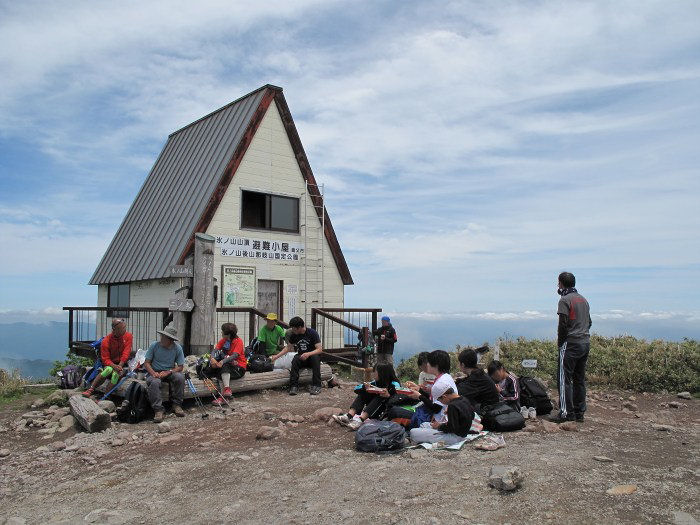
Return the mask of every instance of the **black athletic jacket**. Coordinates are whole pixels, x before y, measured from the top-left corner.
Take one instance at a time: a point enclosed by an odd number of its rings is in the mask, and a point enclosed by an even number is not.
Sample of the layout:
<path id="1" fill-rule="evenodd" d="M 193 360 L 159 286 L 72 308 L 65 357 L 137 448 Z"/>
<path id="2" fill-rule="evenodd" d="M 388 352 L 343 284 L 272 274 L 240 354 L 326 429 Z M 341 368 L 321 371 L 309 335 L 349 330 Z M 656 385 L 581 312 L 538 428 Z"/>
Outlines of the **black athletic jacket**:
<path id="1" fill-rule="evenodd" d="M 373 332 L 373 334 L 376 338 L 377 344 L 377 353 L 386 354 L 393 354 L 394 349 L 394 345 L 397 340 L 397 335 L 396 331 L 390 323 L 386 326 L 382 326 Z M 385 335 L 385 339 L 381 340 L 381 335 Z"/>
<path id="2" fill-rule="evenodd" d="M 468 399 L 471 404 L 478 409 L 479 407 L 498 403 L 500 399 L 499 393 L 493 380 L 481 369 L 475 369 L 470 375 L 465 378 L 461 378 L 456 380 L 459 395 Z"/>
<path id="3" fill-rule="evenodd" d="M 469 433 L 474 416 L 474 409 L 469 401 L 463 397 L 458 397 L 448 404 L 447 409 L 447 415 L 448 421 L 438 427 L 439 431 L 455 434 L 465 438 Z"/>

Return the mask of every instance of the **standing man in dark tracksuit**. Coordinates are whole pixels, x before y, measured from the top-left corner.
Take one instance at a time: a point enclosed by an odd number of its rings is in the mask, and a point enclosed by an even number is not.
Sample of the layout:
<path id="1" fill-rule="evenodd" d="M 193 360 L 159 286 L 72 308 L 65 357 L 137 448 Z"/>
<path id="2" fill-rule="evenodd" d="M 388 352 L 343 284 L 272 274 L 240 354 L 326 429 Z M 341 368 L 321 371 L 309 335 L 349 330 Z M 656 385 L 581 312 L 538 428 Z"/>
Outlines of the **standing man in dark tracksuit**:
<path id="1" fill-rule="evenodd" d="M 586 404 L 585 370 L 590 347 L 590 335 L 589 331 L 592 324 L 588 301 L 575 289 L 575 278 L 573 274 L 568 272 L 562 272 L 558 278 L 558 292 L 561 297 L 559 301 L 557 311 L 559 320 L 558 327 L 559 371 L 558 377 L 559 399 L 560 410 L 555 422 L 572 421 L 583 422 Z"/>
<path id="2" fill-rule="evenodd" d="M 393 366 L 393 357 L 394 345 L 397 341 L 397 335 L 396 331 L 392 325 L 388 316 L 383 316 L 381 319 L 382 326 L 373 332 L 373 334 L 377 339 L 377 365 L 382 364 L 389 364 Z"/>

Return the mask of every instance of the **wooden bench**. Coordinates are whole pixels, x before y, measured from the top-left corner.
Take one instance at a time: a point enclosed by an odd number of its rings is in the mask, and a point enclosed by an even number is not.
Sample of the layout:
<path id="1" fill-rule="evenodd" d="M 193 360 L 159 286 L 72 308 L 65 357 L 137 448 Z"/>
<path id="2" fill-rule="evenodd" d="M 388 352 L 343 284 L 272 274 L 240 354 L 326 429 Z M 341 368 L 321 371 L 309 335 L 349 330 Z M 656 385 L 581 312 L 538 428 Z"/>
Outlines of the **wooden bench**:
<path id="1" fill-rule="evenodd" d="M 251 391 L 288 386 L 290 370 L 284 369 L 276 369 L 270 372 L 256 373 L 247 372 L 242 379 L 231 380 L 230 386 L 233 393 Z M 203 397 L 211 396 L 211 392 L 195 374 L 191 373 L 191 379 L 198 396 Z M 134 381 L 138 381 L 145 385 L 146 381 L 128 377 L 111 395 L 124 397 L 129 385 Z M 312 377 L 312 371 L 307 368 L 300 369 L 299 385 L 310 384 Z M 329 365 L 321 363 L 321 380 L 326 381 L 332 377 L 332 371 Z M 166 381 L 161 383 L 161 391 L 163 400 L 169 400 L 169 385 Z M 104 393 L 114 386 L 107 381 L 100 386 L 97 390 Z M 194 395 L 187 385 L 185 385 L 184 394 L 185 399 L 194 398 Z M 216 387 L 221 390 L 219 382 L 213 380 Z"/>

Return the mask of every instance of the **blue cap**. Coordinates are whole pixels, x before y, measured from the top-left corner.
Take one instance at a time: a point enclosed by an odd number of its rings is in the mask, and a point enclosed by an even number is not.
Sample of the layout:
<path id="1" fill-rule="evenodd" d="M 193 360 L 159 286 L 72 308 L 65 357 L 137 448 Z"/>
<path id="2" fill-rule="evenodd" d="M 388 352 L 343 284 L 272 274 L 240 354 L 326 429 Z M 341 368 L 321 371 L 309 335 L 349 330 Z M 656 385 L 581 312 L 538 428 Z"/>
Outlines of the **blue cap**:
<path id="1" fill-rule="evenodd" d="M 384 316 L 380 319 L 383 321 L 391 322 L 390 321 L 390 317 L 388 316 Z"/>

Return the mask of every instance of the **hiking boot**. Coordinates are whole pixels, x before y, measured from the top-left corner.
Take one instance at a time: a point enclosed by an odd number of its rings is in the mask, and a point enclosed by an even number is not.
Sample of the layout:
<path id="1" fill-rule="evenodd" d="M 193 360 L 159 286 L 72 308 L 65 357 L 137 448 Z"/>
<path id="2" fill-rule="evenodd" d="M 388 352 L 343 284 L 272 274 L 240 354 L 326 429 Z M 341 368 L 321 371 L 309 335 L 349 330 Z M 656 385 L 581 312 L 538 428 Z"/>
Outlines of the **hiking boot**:
<path id="1" fill-rule="evenodd" d="M 347 425 L 350 429 L 355 430 L 357 430 L 364 422 L 360 417 L 360 416 L 355 415 L 352 419 Z"/>
<path id="2" fill-rule="evenodd" d="M 335 421 L 344 426 L 348 426 L 350 419 L 347 414 L 343 414 L 339 415 L 332 415 L 332 417 Z"/>
<path id="3" fill-rule="evenodd" d="M 568 415 L 565 417 L 559 415 L 555 417 L 550 419 L 551 422 L 559 424 L 562 423 L 571 421 L 575 421 L 575 417 L 570 415 Z"/>
<path id="4" fill-rule="evenodd" d="M 173 405 L 173 410 L 174 414 L 178 417 L 185 417 L 185 413 L 181 406 L 179 405 Z"/>
<path id="5" fill-rule="evenodd" d="M 223 396 L 229 398 L 227 397 L 232 397 L 232 392 L 230 387 L 226 387 L 223 391 Z"/>
<path id="6" fill-rule="evenodd" d="M 309 389 L 309 394 L 312 395 L 317 395 L 321 393 L 321 387 L 317 386 L 311 386 Z"/>
<path id="7" fill-rule="evenodd" d="M 221 406 L 225 404 L 223 397 L 217 397 L 219 398 L 215 398 L 212 402 L 212 404 L 217 406 Z"/>
<path id="8" fill-rule="evenodd" d="M 291 386 L 288 393 L 290 396 L 294 396 L 298 394 L 298 387 L 296 386 Z"/>
<path id="9" fill-rule="evenodd" d="M 94 392 L 94 388 L 90 387 L 82 393 L 83 396 L 87 398 L 91 397 Z"/>
<path id="10" fill-rule="evenodd" d="M 575 419 L 575 421 L 579 423 L 583 423 L 584 421 L 584 414 L 576 414 Z"/>
<path id="11" fill-rule="evenodd" d="M 153 420 L 154 423 L 159 423 L 163 422 L 164 418 L 164 412 L 161 410 L 155 412 Z"/>

